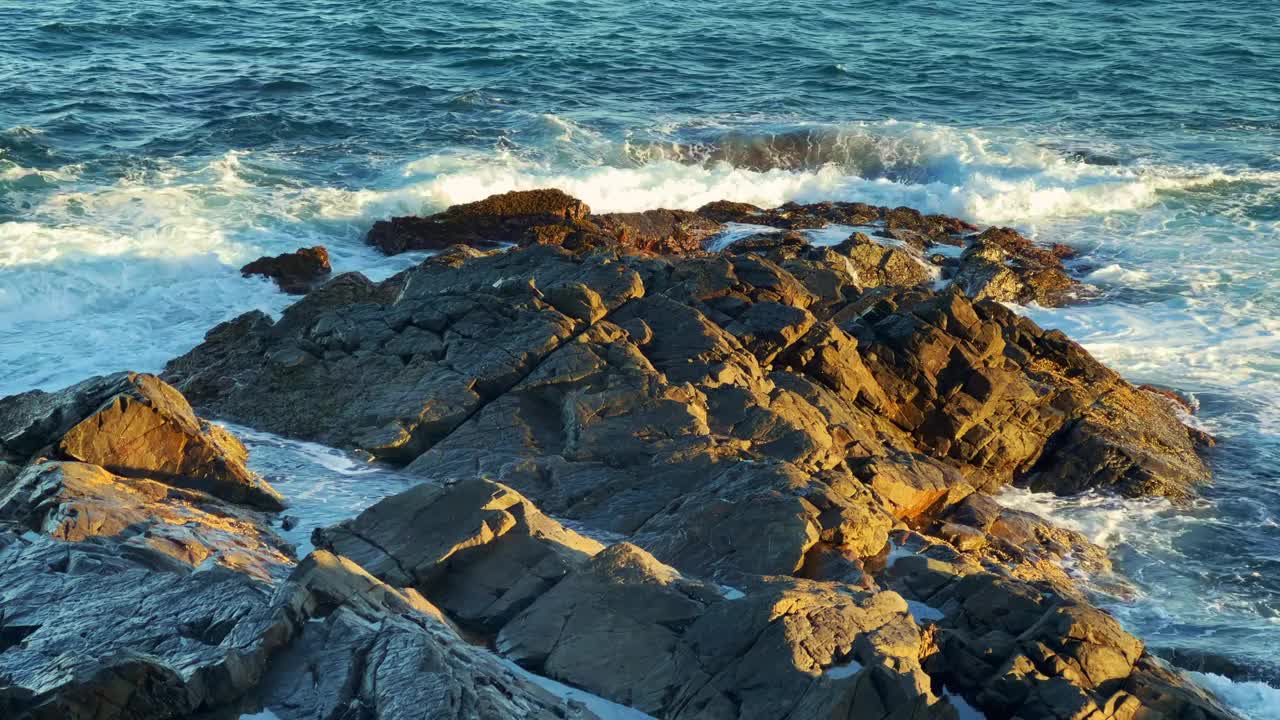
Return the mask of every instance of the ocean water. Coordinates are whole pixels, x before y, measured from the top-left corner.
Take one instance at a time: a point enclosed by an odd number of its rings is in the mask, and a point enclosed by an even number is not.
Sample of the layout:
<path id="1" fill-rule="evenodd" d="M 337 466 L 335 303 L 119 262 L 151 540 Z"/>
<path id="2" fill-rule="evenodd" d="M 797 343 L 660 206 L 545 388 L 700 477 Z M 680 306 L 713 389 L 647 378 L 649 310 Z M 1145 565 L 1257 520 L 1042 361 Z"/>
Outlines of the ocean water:
<path id="1" fill-rule="evenodd" d="M 1105 292 L 1097 302 L 1064 309 L 1023 308 L 1041 324 L 1062 328 L 1132 380 L 1181 388 L 1199 403 L 1197 421 L 1221 440 L 1210 456 L 1218 481 L 1192 509 L 1095 497 L 1059 499 L 1011 494 L 1007 498 L 1079 527 L 1109 547 L 1137 594 L 1102 601 L 1154 647 L 1218 653 L 1252 669 L 1254 676 L 1215 681 L 1230 701 L 1255 718 L 1280 718 L 1280 675 L 1280 242 L 1280 17 L 1269 0 L 1129 2 L 1088 0 L 747 3 L 526 0 L 512 3 L 322 0 L 0 1 L 0 394 L 65 385 L 91 374 L 127 368 L 153 371 L 197 342 L 208 327 L 254 307 L 276 313 L 290 301 L 265 281 L 241 279 L 236 268 L 259 255 L 324 243 L 337 268 L 385 278 L 419 258 L 383 258 L 360 241 L 372 221 L 394 214 L 424 213 L 514 188 L 559 186 L 602 211 L 695 206 L 721 198 L 773 205 L 789 200 L 847 199 L 951 213 L 1077 247 L 1077 270 Z M 395 477 L 371 478 L 318 449 L 255 435 L 256 463 L 307 495 L 305 525 L 349 513 L 398 486 Z"/>

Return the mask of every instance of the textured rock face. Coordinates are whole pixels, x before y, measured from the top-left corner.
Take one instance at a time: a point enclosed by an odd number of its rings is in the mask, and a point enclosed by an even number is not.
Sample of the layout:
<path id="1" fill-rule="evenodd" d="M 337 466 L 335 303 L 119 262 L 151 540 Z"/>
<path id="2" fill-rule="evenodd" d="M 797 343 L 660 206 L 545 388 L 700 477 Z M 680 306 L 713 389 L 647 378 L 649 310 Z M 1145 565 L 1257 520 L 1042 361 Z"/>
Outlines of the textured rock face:
<path id="1" fill-rule="evenodd" d="M 975 237 L 961 256 L 959 268 L 954 279 L 955 284 L 972 298 L 1028 304 L 1034 302 L 1048 306 L 1062 305 L 1079 284 L 1064 271 L 1062 259 L 1067 253 L 1061 249 L 1057 252 L 1036 246 L 1011 228 L 990 228 Z"/>
<path id="2" fill-rule="evenodd" d="M 413 591 L 400 591 L 379 581 L 348 560 L 320 550 L 307 558 L 278 596 L 277 603 L 292 610 L 301 628 L 298 639 L 272 661 L 271 671 L 260 689 L 261 702 L 282 720 L 310 720 L 314 718 L 400 718 L 419 717 L 464 720 L 487 718 L 533 718 L 541 720 L 597 720 L 597 716 L 582 706 L 558 698 L 508 668 L 484 650 L 468 645 L 434 606 Z"/>
<path id="3" fill-rule="evenodd" d="M 64 542 L 37 537 L 15 540 L 0 552 L 0 639 L 0 716 L 25 720 L 156 719 L 185 716 L 235 700 L 259 682 L 268 654 L 286 640 L 290 631 L 288 621 L 271 606 L 271 588 L 242 573 L 217 565 L 198 571 L 146 545 L 99 542 Z"/>
<path id="4" fill-rule="evenodd" d="M 286 574 L 293 565 L 293 550 L 269 529 L 269 520 L 263 514 L 219 500 L 204 493 L 174 487 L 150 480 L 117 476 L 96 465 L 66 462 L 49 462 L 30 465 L 5 491 L 0 492 L 0 518 L 60 540 L 82 542 L 94 537 L 113 537 L 128 547 L 146 547 L 194 567 L 209 560 L 263 579 Z"/>
<path id="5" fill-rule="evenodd" d="M 54 393 L 36 391 L 0 399 L 0 451 L 21 463 L 41 453 L 96 465 L 122 476 L 151 479 L 178 487 L 202 491 L 231 502 L 248 504 L 267 510 L 283 509 L 283 500 L 278 493 L 244 466 L 247 454 L 242 444 L 228 433 L 198 418 L 182 394 L 153 375 L 123 373 L 91 379 Z"/>
<path id="6" fill-rule="evenodd" d="M 362 447 L 380 457 L 410 460 L 524 377 L 551 352 L 595 318 L 644 292 L 636 272 L 603 256 L 578 257 L 556 247 L 536 245 L 519 256 L 507 254 L 475 257 L 460 265 L 471 270 L 460 273 L 453 257 L 434 259 L 378 287 L 359 278 L 337 278 L 288 309 L 276 324 L 260 314 L 250 314 L 213 329 L 199 350 L 170 364 L 165 373 L 186 395 L 221 416 L 253 419 L 258 427 L 285 434 L 316 438 L 333 445 Z M 539 257 L 543 271 L 535 280 L 520 269 L 527 256 Z M 258 367 L 250 376 L 243 373 L 249 364 Z M 250 396 L 273 398 L 265 404 Z"/>
<path id="7" fill-rule="evenodd" d="M 380 502 L 354 520 L 317 533 L 317 541 L 346 556 L 368 558 L 366 566 L 383 579 L 399 578 L 474 628 L 495 635 L 499 652 L 533 670 L 659 717 L 715 718 L 842 717 L 853 707 L 877 707 L 894 717 L 952 717 L 948 704 L 934 695 L 919 663 L 923 640 L 896 593 L 866 593 L 844 585 L 775 578 L 752 578 L 745 592 L 686 577 L 629 542 L 604 547 L 541 515 L 527 500 L 503 485 L 473 479 L 447 487 L 423 486 Z"/>
<path id="8" fill-rule="evenodd" d="M 922 663 L 929 675 L 968 697 L 989 717 L 1124 719 L 1151 717 L 1199 718 L 1232 716 L 1213 697 L 1177 676 L 1144 651 L 1142 643 L 1125 632 L 1111 616 L 1054 590 L 1050 582 L 1013 578 L 1003 566 L 977 562 L 949 545 L 902 533 L 896 559 L 882 576 L 886 583 L 914 601 L 924 603 L 933 616 L 935 644 Z"/>
<path id="9" fill-rule="evenodd" d="M 330 274 L 332 269 L 327 249 L 322 246 L 315 246 L 272 257 L 264 256 L 243 266 L 241 272 L 243 276 L 260 275 L 273 279 L 284 292 L 292 294 L 305 294 Z"/>
<path id="10" fill-rule="evenodd" d="M 765 582 L 732 601 L 717 587 L 684 578 L 639 549 L 623 542 L 602 552 L 546 594 L 501 631 L 497 647 L 520 663 L 664 718 L 862 717 L 856 709 L 878 708 L 880 717 L 954 718 L 954 710 L 931 693 L 928 679 L 918 666 L 921 639 L 902 599 L 893 593 L 869 594 L 794 580 Z"/>

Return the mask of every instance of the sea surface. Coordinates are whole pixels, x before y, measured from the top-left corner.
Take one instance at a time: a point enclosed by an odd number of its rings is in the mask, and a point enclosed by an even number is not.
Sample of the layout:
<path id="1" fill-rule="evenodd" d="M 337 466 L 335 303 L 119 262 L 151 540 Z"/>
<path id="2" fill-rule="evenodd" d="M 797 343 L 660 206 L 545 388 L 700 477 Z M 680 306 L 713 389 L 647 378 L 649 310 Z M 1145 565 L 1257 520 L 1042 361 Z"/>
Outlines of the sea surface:
<path id="1" fill-rule="evenodd" d="M 761 204 L 834 199 L 912 206 L 1011 227 L 1082 252 L 1075 268 L 1103 291 L 1101 300 L 1064 309 L 1020 308 L 1043 325 L 1061 328 L 1132 380 L 1178 388 L 1199 403 L 1198 422 L 1220 439 L 1210 456 L 1218 481 L 1192 509 L 1102 497 L 1059 499 L 1011 491 L 1006 501 L 1046 513 L 1107 545 L 1134 595 L 1098 599 L 1153 648 L 1216 653 L 1247 670 L 1206 680 L 1252 720 L 1280 718 L 1280 253 L 1280 15 L 1273 0 L 849 1 L 726 4 L 694 0 L 520 0 L 508 2 L 353 0 L 0 0 L 0 394 L 62 386 L 92 374 L 123 369 L 154 371 L 199 341 L 208 327 L 252 308 L 278 313 L 290 300 L 265 281 L 240 278 L 237 267 L 258 256 L 324 243 L 337 267 L 382 279 L 421 257 L 382 258 L 360 240 L 373 221 L 395 214 L 426 213 L 514 188 L 558 186 L 600 211 L 695 207 L 720 198 Z M 404 482 L 321 448 L 254 434 L 255 461 L 293 495 L 309 492 L 303 529 L 347 515 Z"/>

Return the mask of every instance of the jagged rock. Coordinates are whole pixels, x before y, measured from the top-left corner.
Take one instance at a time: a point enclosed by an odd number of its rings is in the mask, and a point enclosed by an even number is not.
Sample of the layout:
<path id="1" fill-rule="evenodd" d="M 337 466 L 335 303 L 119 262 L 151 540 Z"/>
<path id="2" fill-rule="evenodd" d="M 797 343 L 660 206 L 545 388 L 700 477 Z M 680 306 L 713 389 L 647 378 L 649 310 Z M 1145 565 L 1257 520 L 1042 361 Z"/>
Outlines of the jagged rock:
<path id="1" fill-rule="evenodd" d="M 558 219 L 534 231 L 544 242 L 495 254 L 457 248 L 378 285 L 357 276 L 335 278 L 272 321 L 249 314 L 212 331 L 204 344 L 170 365 L 166 374 L 204 409 L 269 430 L 368 450 L 433 483 L 319 536 L 319 542 L 360 559 L 380 575 L 417 586 L 471 629 L 521 639 L 530 667 L 559 668 L 559 677 L 673 716 L 849 716 L 923 717 L 942 710 L 929 694 L 945 684 L 998 718 L 1098 709 L 1101 717 L 1128 720 L 1145 707 L 1197 708 L 1210 718 L 1230 717 L 1147 667 L 1147 657 L 1086 603 L 1054 561 L 1067 552 L 1106 562 L 1087 541 L 1021 513 L 987 506 L 985 494 L 1007 483 L 1068 493 L 1092 487 L 1186 499 L 1208 475 L 1190 433 L 1164 401 L 1129 385 L 1060 333 L 1046 331 L 997 304 L 910 280 L 911 287 L 869 286 L 846 252 L 855 247 L 814 248 L 792 234 L 755 235 L 721 252 L 658 256 L 569 243 L 592 218 Z M 899 659 L 829 676 L 849 650 L 805 656 L 790 641 L 812 631 L 789 626 L 761 599 L 765 624 L 726 625 L 759 597 L 785 597 L 784 606 L 828 608 L 827 592 L 859 608 L 880 583 L 929 605 L 926 634 L 893 621 L 904 650 L 865 657 L 924 658 L 932 679 L 920 692 L 918 665 Z M 722 205 L 702 210 L 720 223 L 735 214 L 781 226 L 853 221 L 868 207 L 832 204 L 763 210 Z M 963 228 L 928 216 L 870 208 L 889 231 L 951 242 Z M 632 544 L 586 550 L 545 529 L 530 502 L 576 526 L 623 535 Z M 721 642 L 781 636 L 780 644 L 759 646 L 758 665 L 693 642 L 695 625 Z M 742 586 L 746 600 L 706 597 L 693 576 Z M 876 634 L 842 618 L 817 625 L 852 639 Z M 613 640 L 651 661 L 600 659 Z M 562 627 L 576 640 L 559 649 L 549 637 Z M 787 709 L 753 692 L 802 699 Z M 655 600 L 640 608 L 614 585 Z M 909 249 L 891 248 L 927 274 Z M 415 538 L 417 524 L 439 536 Z M 824 634 L 818 646 L 844 647 Z M 1078 641 L 1080 627 L 1098 640 Z M 630 673 L 624 686 L 613 665 Z"/>
<path id="2" fill-rule="evenodd" d="M 657 716 L 672 718 L 860 717 L 873 706 L 879 718 L 954 718 L 948 703 L 935 697 L 918 663 L 921 639 L 902 599 L 893 593 L 870 594 L 797 580 L 766 581 L 731 601 L 720 588 L 683 577 L 640 549 L 624 543 L 605 549 L 534 603 L 503 629 L 496 641 L 500 650 L 522 664 Z"/>
<path id="3" fill-rule="evenodd" d="M 157 720 L 194 714 L 235 700 L 258 684 L 270 653 L 288 640 L 292 627 L 286 615 L 272 605 L 270 586 L 219 564 L 197 570 L 152 547 L 100 538 L 85 542 L 64 542 L 36 536 L 14 541 L 0 552 L 0 716 L 21 720 Z"/>
<path id="4" fill-rule="evenodd" d="M 950 548 L 917 536 L 901 535 L 899 546 L 880 576 L 882 581 L 930 610 L 936 624 L 936 644 L 923 660 L 923 668 L 936 680 L 961 693 L 990 717 L 1061 718 L 1109 718 L 1174 717 L 1233 718 L 1237 717 L 1189 681 L 1161 671 L 1139 641 L 1124 631 L 1113 617 L 1076 599 L 1062 597 L 1046 582 L 1028 582 L 994 571 Z"/>
<path id="5" fill-rule="evenodd" d="M 469 480 L 447 487 L 424 484 L 379 502 L 354 519 L 316 533 L 315 544 L 355 561 L 369 572 L 393 585 L 415 587 L 458 620 L 494 631 L 577 566 L 604 547 L 597 542 L 568 531 L 510 488 L 486 480 Z"/>
<path id="6" fill-rule="evenodd" d="M 82 542 L 94 537 L 115 537 L 124 547 L 143 546 L 194 567 L 209 560 L 263 579 L 285 575 L 293 566 L 293 550 L 270 530 L 268 519 L 260 513 L 241 508 L 198 491 L 184 489 L 145 479 L 116 476 L 98 466 L 71 462 L 32 463 L 0 496 L 0 520 L 8 520 L 61 541 Z"/>
<path id="7" fill-rule="evenodd" d="M 479 718 L 536 718 L 542 720 L 597 720 L 597 716 L 584 707 L 555 696 L 505 666 L 490 654 L 465 642 L 435 607 L 413 590 L 397 590 L 377 580 L 351 561 L 319 550 L 302 562 L 277 602 L 294 610 L 300 630 L 298 639 L 271 661 L 271 669 L 259 692 L 261 704 L 282 720 L 310 720 L 314 718 L 381 718 L 424 717 L 461 720 Z"/>
<path id="8" fill-rule="evenodd" d="M 1061 305 L 1081 284 L 1066 273 L 1062 264 L 1061 255 L 1037 246 L 1010 228 L 989 228 L 972 240 L 962 255 L 952 282 L 971 298 L 1026 304 L 1034 302 L 1047 306 Z"/>
<path id="9" fill-rule="evenodd" d="M 883 286 L 910 287 L 926 284 L 932 279 L 926 267 L 907 251 L 878 243 L 862 233 L 854 233 L 849 239 L 835 248 L 836 252 L 848 257 L 855 279 L 865 287 L 879 287 Z"/>
<path id="10" fill-rule="evenodd" d="M 337 278 L 286 311 L 277 324 L 251 313 L 212 330 L 201 347 L 167 365 L 165 376 L 198 404 L 217 414 L 278 433 L 315 438 L 332 445 L 362 448 L 379 457 L 409 461 L 488 403 L 514 386 L 554 349 L 585 327 L 582 285 L 592 290 L 608 313 L 644 291 L 638 276 L 606 253 L 582 258 L 555 247 L 537 245 L 519 253 L 476 257 L 457 266 L 451 258 L 427 262 L 395 279 L 394 295 L 373 286 L 348 302 L 326 302 Z"/>
<path id="11" fill-rule="evenodd" d="M 1208 480 L 1209 472 L 1196 454 L 1192 436 L 1171 411 L 1106 368 L 1059 331 L 1046 331 L 992 302 L 971 303 L 954 291 L 918 299 L 903 295 L 900 306 L 885 298 L 883 309 L 872 307 L 847 324 L 859 337 L 859 351 L 877 384 L 895 401 L 886 407 L 894 421 L 937 457 L 981 470 L 989 487 L 1011 479 L 1031 488 L 1069 494 L 1096 487 L 1110 488 L 1127 495 L 1162 495 L 1181 500 L 1193 496 L 1197 485 Z"/>
<path id="12" fill-rule="evenodd" d="M 291 294 L 304 294 L 324 278 L 328 276 L 332 270 L 327 249 L 321 245 L 275 256 L 264 256 L 243 266 L 240 271 L 245 277 L 260 275 L 273 279 L 283 292 Z"/>
<path id="13" fill-rule="evenodd" d="M 233 503 L 243 503 L 271 511 L 284 508 L 283 499 L 272 487 L 245 467 L 247 452 L 242 444 L 227 432 L 198 418 L 182 394 L 152 374 L 121 373 L 94 378 L 53 393 L 35 391 L 0 399 L 0 449 L 10 457 L 25 460 L 45 452 L 57 457 L 98 465 L 118 475 L 155 480 L 172 486 L 202 491 Z"/>

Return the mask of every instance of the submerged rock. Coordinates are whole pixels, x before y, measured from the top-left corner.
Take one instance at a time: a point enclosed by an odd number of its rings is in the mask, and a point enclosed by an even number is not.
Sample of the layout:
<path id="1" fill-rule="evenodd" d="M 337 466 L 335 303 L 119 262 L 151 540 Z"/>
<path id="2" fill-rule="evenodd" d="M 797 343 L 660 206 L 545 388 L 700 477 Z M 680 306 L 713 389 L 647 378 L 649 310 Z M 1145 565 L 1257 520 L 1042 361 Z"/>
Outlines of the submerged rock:
<path id="1" fill-rule="evenodd" d="M 240 271 L 246 277 L 258 275 L 273 279 L 283 292 L 291 294 L 304 294 L 329 275 L 332 269 L 327 249 L 321 245 L 275 256 L 264 256 L 243 266 Z"/>

